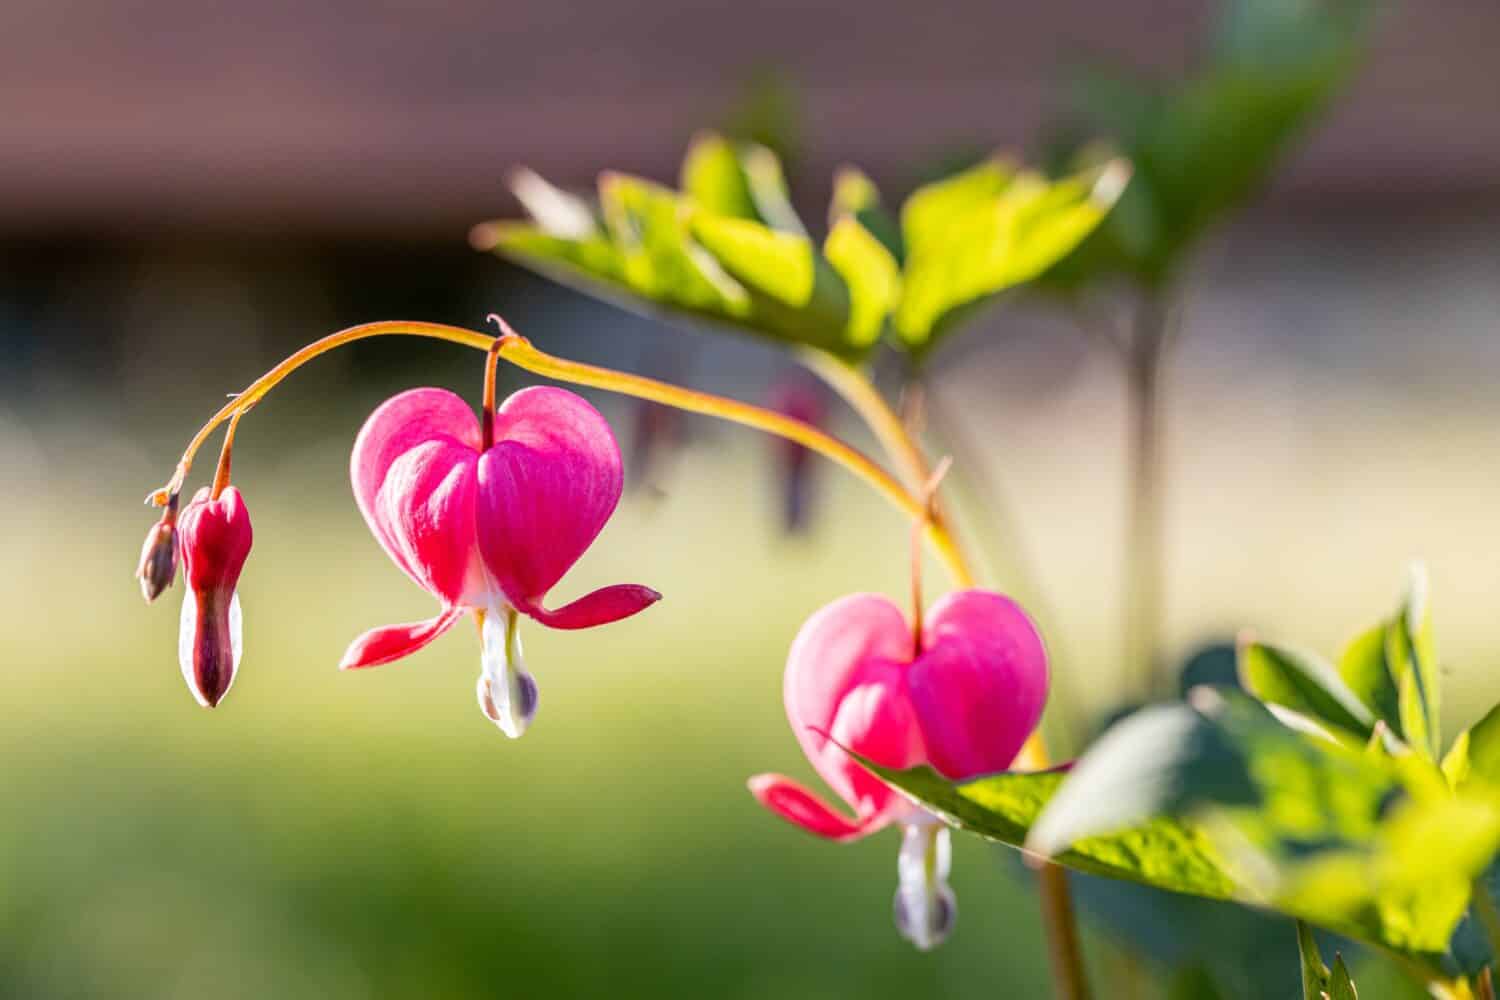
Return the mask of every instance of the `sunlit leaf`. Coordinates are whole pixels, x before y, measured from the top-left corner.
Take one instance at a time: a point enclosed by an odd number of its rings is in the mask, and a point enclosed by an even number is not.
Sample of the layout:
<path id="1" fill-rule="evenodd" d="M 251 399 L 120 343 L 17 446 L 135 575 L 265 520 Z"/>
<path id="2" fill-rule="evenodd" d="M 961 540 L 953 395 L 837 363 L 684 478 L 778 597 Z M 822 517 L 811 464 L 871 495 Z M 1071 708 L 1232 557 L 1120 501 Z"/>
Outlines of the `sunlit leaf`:
<path id="1" fill-rule="evenodd" d="M 1060 862 L 1081 871 L 1219 899 L 1232 898 L 1236 889 L 1204 833 L 1192 826 L 1163 819 L 1143 824 L 1139 829 L 1079 841 L 1057 857 Z M 1030 829 L 1065 777 L 1062 771 L 1027 773 L 1011 772 L 954 784 L 926 766 L 900 771 L 882 768 L 860 759 L 871 770 L 956 826 L 1012 846 L 1022 847 Z"/>
<path id="2" fill-rule="evenodd" d="M 1298 919 L 1295 923 L 1296 938 L 1301 968 L 1302 990 L 1304 1000 L 1326 1000 L 1330 977 L 1330 971 L 1324 964 L 1312 928 L 1302 921 Z"/>
<path id="3" fill-rule="evenodd" d="M 852 304 L 850 289 L 829 261 L 822 256 L 804 235 L 774 230 L 754 221 L 693 213 L 691 220 L 692 236 L 736 285 L 747 293 L 748 317 L 758 326 L 789 339 L 816 344 L 839 352 L 870 343 L 868 336 L 857 342 L 849 337 Z"/>
<path id="4" fill-rule="evenodd" d="M 760 219 L 750 191 L 749 184 L 734 144 L 715 133 L 701 133 L 692 140 L 682 164 L 680 181 L 683 194 L 704 210 L 722 216 L 750 219 Z"/>
<path id="5" fill-rule="evenodd" d="M 1014 181 L 1017 171 L 1011 164 L 996 160 L 985 160 L 980 164 L 917 189 L 906 199 L 901 210 L 901 231 L 908 256 L 934 256 L 941 251 L 955 225 L 991 205 L 1001 192 Z"/>
<path id="6" fill-rule="evenodd" d="M 1261 642 L 1245 641 L 1239 647 L 1239 675 L 1242 686 L 1263 702 L 1280 705 L 1367 738 L 1371 734 L 1375 720 L 1373 715 L 1342 679 L 1335 667 L 1313 654 Z"/>
<path id="7" fill-rule="evenodd" d="M 625 279 L 632 288 L 648 297 L 686 308 L 737 314 L 746 309 L 744 292 L 714 268 L 712 260 L 696 250 L 689 238 L 685 217 L 688 210 L 673 190 L 625 174 L 607 173 L 601 176 L 599 185 L 603 215 L 621 259 Z"/>
<path id="8" fill-rule="evenodd" d="M 866 229 L 856 216 L 850 215 L 836 220 L 824 246 L 824 256 L 848 286 L 850 301 L 848 335 L 850 342 L 858 347 L 871 345 L 880 337 L 888 315 L 899 297 L 901 285 L 899 266 L 885 245 Z"/>
<path id="9" fill-rule="evenodd" d="M 1413 747 L 1434 760 L 1440 745 L 1440 681 L 1427 602 L 1425 573 L 1419 567 L 1412 570 L 1407 592 L 1393 618 L 1360 634 L 1345 651 L 1337 668 L 1345 684 L 1376 717 L 1385 721 L 1391 730 Z"/>
<path id="10" fill-rule="evenodd" d="M 613 244 L 601 235 L 578 241 L 554 236 L 534 224 L 514 222 L 494 222 L 476 228 L 472 238 L 474 243 L 565 283 L 591 283 L 622 290 L 628 289 L 623 264 Z"/>
<path id="11" fill-rule="evenodd" d="M 510 181 L 511 189 L 538 227 L 549 235 L 566 240 L 586 241 L 599 235 L 599 229 L 593 211 L 588 202 L 555 186 L 533 171 L 522 168 L 513 172 Z"/>
<path id="12" fill-rule="evenodd" d="M 1342 955 L 1336 955 L 1330 975 L 1328 995 L 1328 1000 L 1359 1000 L 1356 988 L 1349 970 L 1344 962 Z"/>
<path id="13" fill-rule="evenodd" d="M 874 771 L 956 826 L 1042 854 L 1081 870 L 1179 891 L 1267 907 L 1396 951 L 1427 968 L 1449 967 L 1448 942 L 1467 909 L 1470 883 L 1500 849 L 1500 801 L 1489 795 L 1454 796 L 1426 757 L 1375 754 L 1287 729 L 1262 704 L 1231 690 L 1198 689 L 1186 705 L 1149 707 L 1110 728 L 1064 778 L 1059 771 L 1033 775 L 1006 774 L 952 784 L 927 768 Z"/>
<path id="14" fill-rule="evenodd" d="M 937 334 L 941 325 L 960 309 L 1037 276 L 1076 246 L 1100 223 L 1123 189 L 1128 169 L 1119 162 L 1054 182 L 1032 172 L 1019 172 L 991 160 L 969 170 L 916 191 L 902 209 L 902 230 L 906 251 L 902 298 L 895 314 L 895 328 L 907 344 L 922 350 Z"/>
<path id="15" fill-rule="evenodd" d="M 1455 788 L 1473 781 L 1481 781 L 1500 790 L 1500 705 L 1497 705 L 1470 728 L 1459 734 L 1443 759 L 1442 768 L 1445 775 Z"/>
<path id="16" fill-rule="evenodd" d="M 788 187 L 780 160 L 769 148 L 752 144 L 743 148 L 741 159 L 750 193 L 760 219 L 769 227 L 786 232 L 807 236 L 807 230 L 793 208 Z"/>
<path id="17" fill-rule="evenodd" d="M 845 166 L 838 169 L 834 179 L 834 189 L 829 212 L 829 227 L 836 227 L 839 221 L 846 217 L 852 217 L 882 243 L 898 265 L 904 260 L 905 252 L 899 224 L 884 208 L 879 192 L 872 180 L 857 168 Z"/>

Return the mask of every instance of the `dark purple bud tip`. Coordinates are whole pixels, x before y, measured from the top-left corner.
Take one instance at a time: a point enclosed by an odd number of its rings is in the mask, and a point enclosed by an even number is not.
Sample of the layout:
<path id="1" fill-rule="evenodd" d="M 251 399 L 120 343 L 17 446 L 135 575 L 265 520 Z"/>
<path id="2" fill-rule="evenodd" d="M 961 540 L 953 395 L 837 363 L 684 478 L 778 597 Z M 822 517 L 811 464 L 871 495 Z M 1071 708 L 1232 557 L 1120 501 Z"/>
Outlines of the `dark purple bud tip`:
<path id="1" fill-rule="evenodd" d="M 136 572 L 143 596 L 147 603 L 151 603 L 172 585 L 176 573 L 178 556 L 177 534 L 175 524 L 165 518 L 153 525 L 146 537 Z"/>

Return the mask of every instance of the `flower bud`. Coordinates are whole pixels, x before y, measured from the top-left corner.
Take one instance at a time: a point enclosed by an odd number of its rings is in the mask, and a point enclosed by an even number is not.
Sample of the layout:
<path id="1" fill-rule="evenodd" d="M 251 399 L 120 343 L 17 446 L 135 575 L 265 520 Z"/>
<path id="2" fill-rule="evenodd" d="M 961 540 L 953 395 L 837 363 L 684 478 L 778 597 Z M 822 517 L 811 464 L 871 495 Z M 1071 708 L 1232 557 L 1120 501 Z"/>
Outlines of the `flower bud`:
<path id="1" fill-rule="evenodd" d="M 238 490 L 230 486 L 216 500 L 205 487 L 181 513 L 178 527 L 186 588 L 179 637 L 179 660 L 184 677 L 197 701 L 205 707 L 215 707 L 231 687 L 242 655 L 242 621 L 236 586 L 253 539 L 249 513 Z"/>
<path id="2" fill-rule="evenodd" d="M 147 603 L 151 603 L 174 582 L 179 554 L 178 553 L 175 504 L 148 532 L 142 550 L 136 573 L 140 583 L 143 596 Z"/>

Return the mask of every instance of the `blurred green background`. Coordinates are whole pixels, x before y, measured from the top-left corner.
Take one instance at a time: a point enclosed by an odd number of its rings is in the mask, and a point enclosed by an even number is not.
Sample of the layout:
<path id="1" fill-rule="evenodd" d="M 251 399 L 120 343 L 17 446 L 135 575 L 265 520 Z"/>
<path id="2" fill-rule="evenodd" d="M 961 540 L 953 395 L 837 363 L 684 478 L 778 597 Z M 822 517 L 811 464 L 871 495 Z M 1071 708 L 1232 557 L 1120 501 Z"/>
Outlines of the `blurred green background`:
<path id="1" fill-rule="evenodd" d="M 358 321 L 412 317 L 475 326 L 498 310 L 546 350 L 763 402 L 788 362 L 765 344 L 665 327 L 581 299 L 463 247 L 469 224 L 515 211 L 501 180 L 519 162 L 575 187 L 610 165 L 668 180 L 692 130 L 722 121 L 747 76 L 774 65 L 794 79 L 801 137 L 791 170 L 805 218 L 819 216 L 834 165 L 854 159 L 895 195 L 952 155 L 1033 144 L 1055 101 L 1058 66 L 1078 51 L 1112 52 L 1169 74 L 1187 68 L 1209 4 L 1186 0 L 1111 5 L 962 3 L 947 17 L 893 3 L 841 4 L 438 4 L 357 12 L 270 6 L 239 22 L 172 0 L 142 19 L 96 1 L 12 0 L 0 10 L 0 121 L 0 554 L 0 818 L 0 997 L 1046 997 L 1045 952 L 1034 897 L 1013 854 L 958 837 L 953 871 L 961 922 L 948 945 L 922 956 L 893 932 L 896 834 L 840 848 L 765 815 L 743 788 L 746 776 L 771 769 L 813 780 L 781 712 L 781 670 L 792 635 L 812 610 L 849 591 L 906 592 L 907 525 L 842 471 L 819 465 L 809 532 L 786 535 L 772 444 L 741 430 L 683 417 L 642 449 L 639 428 L 661 425 L 626 401 L 596 396 L 626 448 L 629 491 L 619 512 L 555 597 L 627 580 L 657 587 L 666 599 L 638 618 L 585 633 L 523 632 L 542 707 L 525 739 L 508 742 L 476 710 L 477 637 L 462 627 L 408 661 L 349 676 L 334 669 L 348 640 L 371 626 L 428 616 L 432 603 L 393 567 L 366 531 L 348 492 L 347 452 L 364 417 L 389 394 L 417 384 L 442 384 L 478 401 L 481 358 L 444 344 L 364 343 L 298 372 L 243 424 L 234 467 L 257 531 L 242 585 L 247 655 L 232 694 L 212 713 L 195 706 L 174 662 L 180 585 L 147 609 L 131 576 L 151 514 L 140 506 L 200 422 L 230 393 L 304 342 Z M 1184 274 L 1180 341 L 1165 370 L 1166 638 L 1174 663 L 1245 628 L 1328 652 L 1391 607 L 1410 559 L 1428 564 L 1451 733 L 1500 699 L 1496 509 L 1500 491 L 1500 126 L 1491 106 L 1496 8 L 1479 2 L 1396 9 L 1346 99 L 1245 216 L 1212 237 Z M 986 314 L 935 361 L 929 387 L 973 443 L 961 473 L 984 488 L 960 513 L 970 532 L 1003 501 L 1021 528 L 989 582 L 1011 590 L 1018 561 L 1035 571 L 1057 673 L 1049 729 L 1057 747 L 1076 747 L 1119 703 L 1126 412 L 1118 368 L 1056 308 L 1019 299 Z M 1291 926 L 1282 939 L 1219 937 L 1296 981 Z M 1365 955 L 1357 977 L 1364 997 L 1416 996 L 1387 963 Z M 1101 917 L 1087 918 L 1099 995 L 1123 980 Z M 1286 978 L 1238 979 L 1235 996 L 1283 996 Z M 832 428 L 873 450 L 847 413 L 833 407 Z M 1170 973 L 1149 965 L 1147 980 L 1165 997 Z"/>

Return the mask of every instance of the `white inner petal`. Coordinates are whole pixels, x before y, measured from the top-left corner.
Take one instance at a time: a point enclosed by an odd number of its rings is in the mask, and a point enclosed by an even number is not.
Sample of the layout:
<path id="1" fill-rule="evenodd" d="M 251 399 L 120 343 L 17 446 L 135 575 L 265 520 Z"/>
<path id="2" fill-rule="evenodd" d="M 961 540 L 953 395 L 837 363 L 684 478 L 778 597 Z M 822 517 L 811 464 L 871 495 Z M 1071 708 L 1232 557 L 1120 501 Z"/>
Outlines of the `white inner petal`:
<path id="1" fill-rule="evenodd" d="M 197 616 L 197 602 L 194 590 L 190 587 L 184 587 L 184 597 L 180 618 L 178 651 L 180 668 L 189 689 L 202 706 L 208 705 L 199 694 L 195 678 L 194 663 L 194 652 Z"/>
<path id="2" fill-rule="evenodd" d="M 512 607 L 495 603 L 485 611 L 482 629 L 482 671 L 477 683 L 476 694 L 481 709 L 508 737 L 517 738 L 526 731 L 535 713 L 537 699 L 535 683 L 525 670 L 518 628 L 518 614 Z"/>
<path id="3" fill-rule="evenodd" d="M 189 587 L 184 587 L 184 598 L 180 615 L 178 652 L 180 669 L 189 689 L 201 706 L 209 707 L 208 702 L 202 697 L 195 678 L 194 659 L 198 612 L 198 605 L 195 592 Z M 232 656 L 231 688 L 243 656 L 243 616 L 237 589 L 232 595 L 228 613 L 229 638 Z M 225 688 L 226 695 L 230 687 Z"/>
<path id="4" fill-rule="evenodd" d="M 928 821 L 912 823 L 902 827 L 903 839 L 898 861 L 898 887 L 894 906 L 897 926 L 901 933 L 919 949 L 925 951 L 941 943 L 952 929 L 956 916 L 956 899 L 947 881 L 951 865 L 951 836 L 947 827 L 927 816 Z"/>

